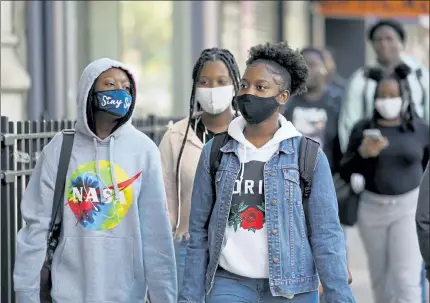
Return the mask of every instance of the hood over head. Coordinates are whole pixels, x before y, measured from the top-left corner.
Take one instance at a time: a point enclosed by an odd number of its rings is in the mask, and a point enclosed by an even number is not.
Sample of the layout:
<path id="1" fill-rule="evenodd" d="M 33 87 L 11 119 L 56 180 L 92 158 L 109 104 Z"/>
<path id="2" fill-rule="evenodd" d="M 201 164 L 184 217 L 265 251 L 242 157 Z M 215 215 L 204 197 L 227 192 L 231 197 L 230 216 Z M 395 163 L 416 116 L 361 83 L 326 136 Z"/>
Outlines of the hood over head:
<path id="1" fill-rule="evenodd" d="M 125 130 L 127 125 L 131 124 L 131 117 L 135 106 L 136 98 L 136 78 L 134 73 L 131 68 L 117 61 L 107 58 L 103 58 L 94 61 L 87 66 L 84 70 L 79 81 L 78 102 L 78 110 L 76 128 L 77 133 L 78 133 L 93 140 L 94 149 L 95 167 L 97 176 L 99 180 L 103 180 L 100 173 L 99 154 L 99 145 L 101 141 L 108 143 L 109 149 L 109 155 L 108 153 L 112 181 L 115 197 L 120 197 L 120 190 L 116 179 L 115 166 L 115 137 L 118 137 Z M 126 116 L 120 119 L 118 125 L 111 135 L 103 140 L 97 137 L 88 125 L 87 108 L 89 101 L 92 100 L 94 91 L 94 85 L 98 77 L 104 72 L 112 68 L 117 68 L 121 69 L 127 73 L 131 86 L 132 103 L 131 103 L 129 111 Z M 104 182 L 99 182 L 101 192 L 105 191 L 105 186 Z"/>
<path id="2" fill-rule="evenodd" d="M 78 93 L 78 104 L 77 108 L 78 110 L 77 116 L 76 131 L 93 138 L 96 138 L 101 141 L 90 128 L 88 124 L 87 109 L 88 104 L 91 99 L 94 92 L 94 85 L 99 76 L 104 72 L 112 68 L 118 68 L 126 72 L 129 78 L 131 85 L 132 104 L 131 105 L 128 114 L 119 120 L 119 125 L 111 135 L 119 136 L 124 126 L 131 123 L 131 118 L 136 102 L 136 90 L 137 84 L 135 72 L 128 66 L 120 62 L 107 58 L 101 58 L 90 63 L 84 70 L 79 80 Z"/>

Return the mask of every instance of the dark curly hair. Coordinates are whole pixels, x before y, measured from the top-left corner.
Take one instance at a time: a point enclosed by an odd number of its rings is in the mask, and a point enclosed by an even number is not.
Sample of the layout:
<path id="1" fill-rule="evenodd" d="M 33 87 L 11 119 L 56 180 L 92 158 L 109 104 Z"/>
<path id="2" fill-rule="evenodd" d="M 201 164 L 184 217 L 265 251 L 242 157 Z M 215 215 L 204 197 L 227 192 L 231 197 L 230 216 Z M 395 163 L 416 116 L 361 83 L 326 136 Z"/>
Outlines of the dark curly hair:
<path id="1" fill-rule="evenodd" d="M 249 57 L 246 63 L 247 67 L 257 64 L 262 63 L 266 65 L 269 72 L 273 74 L 281 77 L 282 81 L 281 86 L 281 90 L 288 90 L 291 95 L 298 95 L 307 91 L 306 84 L 308 76 L 308 68 L 304 59 L 298 50 L 294 50 L 289 46 L 287 42 L 280 42 L 278 43 L 269 43 L 257 45 L 253 47 L 249 50 Z"/>
<path id="2" fill-rule="evenodd" d="M 199 107 L 199 104 L 195 104 L 195 94 L 201 70 L 206 62 L 210 62 L 219 61 L 223 62 L 227 68 L 234 87 L 235 93 L 235 97 L 238 93 L 239 89 L 240 77 L 240 73 L 238 65 L 234 57 L 231 52 L 226 49 L 216 48 L 210 48 L 203 50 L 194 66 L 193 70 L 192 75 L 193 84 L 191 92 L 189 112 L 188 123 L 182 144 L 179 152 L 176 170 L 176 180 L 178 186 L 179 176 L 179 169 L 180 163 L 187 139 L 188 134 L 191 124 L 193 117 L 195 106 Z M 238 108 L 236 101 L 234 96 L 232 103 L 233 108 L 237 114 Z"/>

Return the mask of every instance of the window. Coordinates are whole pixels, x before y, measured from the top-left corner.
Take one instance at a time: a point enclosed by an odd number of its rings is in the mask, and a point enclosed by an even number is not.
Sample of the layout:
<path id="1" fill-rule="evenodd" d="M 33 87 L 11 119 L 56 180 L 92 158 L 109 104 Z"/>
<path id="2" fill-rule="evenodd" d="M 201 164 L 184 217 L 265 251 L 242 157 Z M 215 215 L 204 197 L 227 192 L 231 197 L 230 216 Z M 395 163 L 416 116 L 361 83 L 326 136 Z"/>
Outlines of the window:
<path id="1" fill-rule="evenodd" d="M 249 48 L 260 43 L 273 42 L 277 41 L 278 22 L 277 3 L 276 1 L 267 1 L 263 2 L 253 1 L 223 1 L 221 4 L 221 28 L 222 26 L 221 41 L 222 47 L 229 49 L 235 56 L 241 70 L 244 70 Z"/>
<path id="2" fill-rule="evenodd" d="M 423 17 L 422 19 L 410 24 L 405 24 L 405 29 L 407 38 L 406 41 L 405 50 L 406 54 L 412 56 L 421 63 L 429 69 L 429 38 L 428 15 L 427 17 L 427 24 L 423 23 L 426 21 Z"/>
<path id="3" fill-rule="evenodd" d="M 138 94 L 135 113 L 141 116 L 152 114 L 164 116 L 170 115 L 172 107 L 172 64 L 171 47 L 173 21 L 172 17 L 173 7 L 173 1 L 121 1 L 121 14 L 122 46 L 122 61 L 127 64 L 131 65 L 137 72 L 139 81 L 137 89 Z"/>

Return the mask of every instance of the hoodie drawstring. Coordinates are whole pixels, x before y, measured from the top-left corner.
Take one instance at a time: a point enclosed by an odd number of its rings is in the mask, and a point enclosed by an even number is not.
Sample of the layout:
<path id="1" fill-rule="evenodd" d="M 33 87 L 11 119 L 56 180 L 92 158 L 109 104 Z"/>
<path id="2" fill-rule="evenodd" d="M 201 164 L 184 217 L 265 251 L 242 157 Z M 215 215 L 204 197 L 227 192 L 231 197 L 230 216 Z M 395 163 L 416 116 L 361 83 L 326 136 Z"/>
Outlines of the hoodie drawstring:
<path id="1" fill-rule="evenodd" d="M 111 173 L 111 177 L 114 188 L 115 194 L 115 198 L 116 200 L 120 199 L 120 193 L 117 182 L 116 177 L 114 162 L 114 151 L 115 141 L 113 135 L 110 139 L 109 153 L 109 157 Z"/>
<path id="2" fill-rule="evenodd" d="M 93 137 L 93 141 L 95 150 L 95 165 L 98 182 L 100 190 L 100 197 L 101 201 L 99 202 L 104 202 L 103 199 L 104 197 L 103 192 L 104 194 L 105 185 L 101 177 L 100 169 L 99 164 L 98 150 L 98 146 L 97 139 Z"/>
<path id="3" fill-rule="evenodd" d="M 115 171 L 114 160 L 114 143 L 115 141 L 113 136 L 112 136 L 109 141 L 109 159 L 111 176 L 112 184 L 113 184 L 115 197 L 115 201 L 120 199 L 120 192 L 117 183 Z M 98 143 L 96 138 L 93 138 L 93 140 L 95 151 L 95 162 L 96 172 L 100 190 L 100 194 L 101 202 L 105 202 L 106 199 L 103 194 L 105 189 L 106 189 L 105 183 L 101 176 L 99 163 L 98 150 Z"/>

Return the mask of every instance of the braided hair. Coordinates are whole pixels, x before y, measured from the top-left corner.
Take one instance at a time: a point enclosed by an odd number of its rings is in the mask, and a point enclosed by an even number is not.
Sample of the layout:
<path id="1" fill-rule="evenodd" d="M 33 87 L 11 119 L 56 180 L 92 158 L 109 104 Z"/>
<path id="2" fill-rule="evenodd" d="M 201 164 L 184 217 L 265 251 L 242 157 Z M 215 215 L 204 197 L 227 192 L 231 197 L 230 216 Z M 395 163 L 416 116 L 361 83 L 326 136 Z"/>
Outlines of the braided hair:
<path id="1" fill-rule="evenodd" d="M 192 122 L 193 116 L 195 109 L 200 107 L 196 102 L 195 98 L 195 94 L 200 74 L 203 67 L 206 62 L 211 62 L 220 61 L 224 63 L 228 71 L 234 87 L 236 97 L 239 91 L 240 73 L 238 65 L 234 57 L 231 52 L 226 49 L 216 48 L 217 47 L 203 50 L 194 66 L 192 73 L 192 78 L 193 82 L 190 100 L 189 115 L 188 122 L 184 138 L 179 152 L 176 170 L 176 177 L 177 191 L 179 188 L 179 171 L 180 163 L 185 146 L 189 130 Z M 235 96 L 232 100 L 232 106 L 237 114 L 238 108 Z"/>
<path id="2" fill-rule="evenodd" d="M 398 83 L 399 87 L 400 95 L 403 101 L 403 109 L 401 113 L 401 125 L 403 131 L 410 130 L 414 131 L 414 118 L 416 117 L 416 113 L 414 107 L 411 97 L 411 93 L 409 83 L 407 82 L 407 78 L 411 71 L 410 67 L 406 64 L 402 63 L 395 68 L 393 73 L 389 74 L 385 74 L 380 68 L 370 68 L 367 72 L 367 77 L 377 82 L 377 86 L 375 90 L 374 101 L 376 101 L 380 84 L 385 80 L 394 80 Z M 372 125 L 376 125 L 376 121 L 382 118 L 378 111 L 374 108 L 373 116 L 371 121 Z"/>

